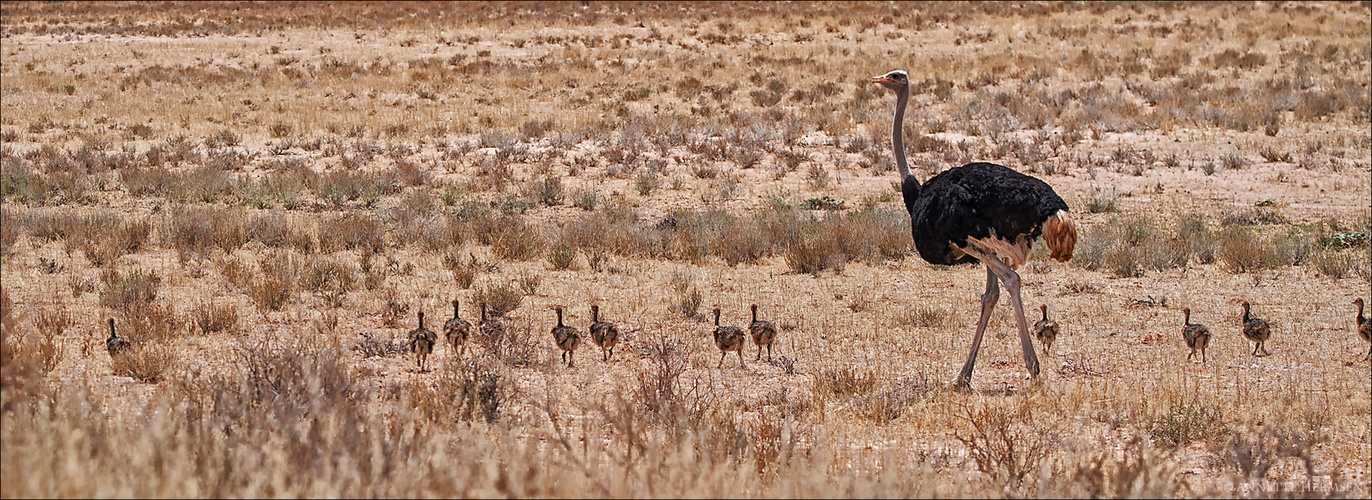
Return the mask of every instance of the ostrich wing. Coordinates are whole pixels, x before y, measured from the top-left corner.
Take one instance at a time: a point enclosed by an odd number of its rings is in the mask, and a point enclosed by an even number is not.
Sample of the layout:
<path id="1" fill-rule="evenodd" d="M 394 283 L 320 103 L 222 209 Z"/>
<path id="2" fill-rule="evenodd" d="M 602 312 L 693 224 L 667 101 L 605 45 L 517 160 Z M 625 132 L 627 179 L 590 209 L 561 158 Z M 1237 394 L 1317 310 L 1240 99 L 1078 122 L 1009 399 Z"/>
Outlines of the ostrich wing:
<path id="1" fill-rule="evenodd" d="M 910 206 L 912 221 L 912 237 L 921 256 L 928 262 L 946 265 L 977 262 L 974 258 L 954 249 L 968 244 L 967 238 L 988 238 L 994 236 L 1012 243 L 1022 235 L 1031 242 L 1041 234 L 1043 222 L 1060 210 L 1069 208 L 1045 182 L 1002 166 L 988 163 L 972 163 L 940 173 L 924 184 L 918 197 Z"/>

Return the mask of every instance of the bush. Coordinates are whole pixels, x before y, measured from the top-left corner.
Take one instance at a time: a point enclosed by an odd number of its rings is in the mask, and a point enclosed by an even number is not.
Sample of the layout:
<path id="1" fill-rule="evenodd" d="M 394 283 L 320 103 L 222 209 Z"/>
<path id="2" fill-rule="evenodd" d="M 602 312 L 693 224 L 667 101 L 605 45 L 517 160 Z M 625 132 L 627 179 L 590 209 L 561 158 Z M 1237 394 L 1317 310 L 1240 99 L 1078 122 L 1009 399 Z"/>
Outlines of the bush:
<path id="1" fill-rule="evenodd" d="M 224 331 L 232 331 L 237 325 L 239 317 L 237 306 L 231 303 L 221 303 L 211 300 L 197 303 L 192 309 L 191 315 L 195 325 L 199 327 L 204 335 Z"/>
<path id="2" fill-rule="evenodd" d="M 308 260 L 303 273 L 298 280 L 302 289 L 314 292 L 324 297 L 331 307 L 341 307 L 343 297 L 346 293 L 356 288 L 357 282 L 357 273 L 351 266 L 336 258 L 325 256 L 320 256 Z"/>
<path id="3" fill-rule="evenodd" d="M 136 309 L 121 312 L 117 327 L 120 334 L 134 344 L 140 344 L 164 341 L 181 337 L 186 331 L 183 327 L 184 323 L 171 303 L 158 301 L 142 305 Z"/>
<path id="4" fill-rule="evenodd" d="M 494 255 L 502 259 L 521 261 L 526 261 L 539 256 L 545 244 L 545 240 L 541 232 L 536 228 L 530 226 L 522 218 L 508 217 L 504 218 L 505 224 L 495 229 L 495 233 L 490 241 L 491 249 Z"/>
<path id="5" fill-rule="evenodd" d="M 1177 230 L 1178 238 L 1186 245 L 1188 255 L 1202 264 L 1208 264 L 1213 262 L 1215 258 L 1215 235 L 1210 231 L 1208 223 L 1203 215 L 1193 213 L 1180 217 L 1177 223 Z"/>
<path id="6" fill-rule="evenodd" d="M 1115 216 L 1106 225 L 1089 228 L 1078 241 L 1074 265 L 1091 270 L 1105 269 L 1118 277 L 1137 277 L 1149 270 L 1160 270 L 1181 267 L 1188 262 L 1188 243 L 1181 238 L 1169 238 L 1159 231 L 1152 219 L 1144 216 Z"/>
<path id="7" fill-rule="evenodd" d="M 571 268 L 575 260 L 576 254 L 576 249 L 570 244 L 564 241 L 553 246 L 548 252 L 547 259 L 552 268 L 559 271 Z"/>
<path id="8" fill-rule="evenodd" d="M 127 219 L 120 214 L 110 211 L 101 211 L 77 220 L 68 228 L 67 243 L 68 248 L 80 248 L 89 261 L 98 267 L 105 267 L 124 255 L 138 251 L 147 243 L 152 225 L 145 219 Z"/>
<path id="9" fill-rule="evenodd" d="M 1342 250 L 1327 249 L 1315 251 L 1310 257 L 1309 262 L 1317 270 L 1319 274 L 1336 279 L 1341 279 L 1356 275 L 1368 276 L 1368 263 L 1365 257 L 1367 253 L 1354 250 Z"/>
<path id="10" fill-rule="evenodd" d="M 292 294 L 292 284 L 288 281 L 273 277 L 265 277 L 249 286 L 248 295 L 260 309 L 280 311 L 290 299 Z"/>
<path id="11" fill-rule="evenodd" d="M 918 304 L 912 309 L 902 309 L 895 315 L 894 319 L 897 324 L 912 328 L 923 328 L 946 329 L 955 326 L 957 317 L 955 312 L 941 308 L 933 307 L 926 304 Z"/>
<path id="12" fill-rule="evenodd" d="M 1035 413 L 1029 404 L 1022 404 L 1012 408 L 967 405 L 965 418 L 971 426 L 965 437 L 962 431 L 955 432 L 954 437 L 967 446 L 980 471 L 992 477 L 1012 490 L 1020 488 L 1024 480 L 1039 472 L 1040 465 L 1059 447 L 1060 432 L 1051 427 L 1045 427 L 1043 421 L 1034 418 Z"/>
<path id="13" fill-rule="evenodd" d="M 381 222 L 374 216 L 348 213 L 336 218 L 323 220 L 320 224 L 320 234 L 328 237 L 320 237 L 320 247 L 323 252 L 331 253 L 341 250 L 355 250 L 374 253 L 380 252 L 384 248 L 385 240 L 385 232 Z"/>
<path id="14" fill-rule="evenodd" d="M 1231 432 L 1224 424 L 1223 412 L 1217 405 L 1207 404 L 1198 400 L 1173 400 L 1169 405 L 1168 412 L 1152 422 L 1149 432 L 1155 442 L 1173 447 L 1185 445 L 1195 439 L 1209 440 L 1221 438 Z"/>
<path id="15" fill-rule="evenodd" d="M 113 357 L 111 366 L 116 375 L 127 376 L 144 383 L 156 383 L 161 380 L 164 374 L 175 364 L 177 357 L 174 349 L 159 343 L 135 343 Z"/>
<path id="16" fill-rule="evenodd" d="M 474 299 L 478 302 L 486 302 L 488 314 L 492 317 L 498 318 L 518 308 L 522 303 L 524 295 L 517 286 L 507 283 L 487 283 L 476 291 Z"/>
<path id="17" fill-rule="evenodd" d="M 227 210 L 217 207 L 193 205 L 185 205 L 174 208 L 163 223 L 161 232 L 164 245 L 168 243 L 177 250 L 180 257 L 184 260 L 190 255 L 202 257 L 212 248 L 217 248 L 227 253 L 231 253 L 248 241 L 246 218 L 241 210 Z"/>
<path id="18" fill-rule="evenodd" d="M 564 196 L 560 177 L 554 176 L 547 176 L 543 178 L 531 181 L 526 190 L 525 196 L 532 202 L 548 206 L 556 206 L 562 204 Z"/>
<path id="19" fill-rule="evenodd" d="M 1267 268 L 1269 263 L 1273 261 L 1271 249 L 1263 243 L 1253 230 L 1246 227 L 1232 226 L 1224 229 L 1221 233 L 1219 239 L 1219 257 L 1229 271 L 1235 273 L 1244 273 Z"/>
<path id="20" fill-rule="evenodd" d="M 106 286 L 100 295 L 100 305 L 123 312 L 128 312 L 140 309 L 149 304 L 156 298 L 161 279 L 151 271 L 135 270 L 127 274 L 112 270 L 107 270 L 101 275 Z"/>
<path id="21" fill-rule="evenodd" d="M 1102 189 L 1098 189 L 1095 194 L 1088 199 L 1086 209 L 1088 213 L 1110 213 L 1118 211 L 1117 202 L 1119 195 L 1112 189 L 1108 190 Z"/>

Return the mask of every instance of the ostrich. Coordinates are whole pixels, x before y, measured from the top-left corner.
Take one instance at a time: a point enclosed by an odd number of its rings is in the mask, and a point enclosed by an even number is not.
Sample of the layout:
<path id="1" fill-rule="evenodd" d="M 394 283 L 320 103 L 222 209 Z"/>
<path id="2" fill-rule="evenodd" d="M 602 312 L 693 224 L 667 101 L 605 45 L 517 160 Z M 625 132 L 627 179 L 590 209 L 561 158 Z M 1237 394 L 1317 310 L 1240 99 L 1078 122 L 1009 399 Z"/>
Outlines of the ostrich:
<path id="1" fill-rule="evenodd" d="M 1358 313 L 1356 318 L 1357 330 L 1358 334 L 1367 342 L 1372 343 L 1372 322 L 1363 316 L 1364 304 L 1363 299 L 1359 297 L 1352 302 L 1358 306 Z M 1369 353 L 1364 359 L 1372 360 L 1372 347 L 1369 347 Z"/>
<path id="2" fill-rule="evenodd" d="M 1265 357 L 1271 354 L 1265 349 L 1264 342 L 1270 338 L 1270 328 L 1268 322 L 1262 319 L 1256 318 L 1250 316 L 1250 304 L 1247 300 L 1241 302 L 1244 311 L 1242 317 L 1243 335 L 1249 340 L 1255 342 L 1255 346 L 1252 356 L 1258 356 L 1259 348 Z"/>
<path id="3" fill-rule="evenodd" d="M 751 305 L 752 317 L 752 322 L 750 323 L 749 330 L 754 341 L 758 348 L 758 353 L 754 360 L 760 360 L 760 356 L 763 346 L 766 345 L 769 356 L 769 362 L 772 359 L 771 346 L 777 334 L 777 329 L 770 321 L 759 321 L 757 318 L 757 311 L 758 307 L 755 303 Z"/>
<path id="4" fill-rule="evenodd" d="M 488 345 L 492 345 L 497 341 L 503 337 L 505 329 L 503 322 L 498 318 L 488 317 L 486 302 L 482 301 L 479 305 L 481 316 L 478 327 L 482 335 L 482 341 Z"/>
<path id="5" fill-rule="evenodd" d="M 902 122 L 909 95 L 909 83 L 906 71 L 896 70 L 871 80 L 897 93 L 897 103 L 892 126 L 893 149 L 900 176 L 903 199 L 910 216 L 913 242 L 921 257 L 932 264 L 945 265 L 981 262 L 987 267 L 986 291 L 981 297 L 981 313 L 968 357 L 955 383 L 957 390 L 969 389 L 976 358 L 989 317 L 999 297 L 998 280 L 1010 293 L 1028 373 L 1036 380 L 1041 370 L 1031 342 L 1021 300 L 1021 281 L 1015 269 L 1027 260 L 1033 241 L 1042 234 L 1050 249 L 1052 258 L 1064 262 L 1071 259 L 1077 236 L 1076 225 L 1065 202 L 1043 181 L 996 164 L 977 162 L 953 168 L 934 176 L 921 186 L 909 168 L 903 147 Z"/>
<path id="6" fill-rule="evenodd" d="M 735 326 L 720 326 L 720 308 L 716 306 L 713 310 L 715 329 L 713 333 L 714 339 L 717 346 L 722 352 L 722 356 L 717 368 L 722 368 L 722 363 L 729 351 L 737 351 L 740 359 L 740 367 L 744 366 L 744 362 L 742 356 L 742 351 L 745 341 L 743 330 Z"/>
<path id="7" fill-rule="evenodd" d="M 562 358 L 570 367 L 574 366 L 572 356 L 579 344 L 581 335 L 577 329 L 573 327 L 564 325 L 563 320 L 563 309 L 560 305 L 554 307 L 557 317 L 557 325 L 553 327 L 551 331 L 559 348 L 562 350 Z"/>
<path id="8" fill-rule="evenodd" d="M 432 352 L 437 339 L 436 334 L 423 326 L 424 320 L 424 312 L 418 312 L 419 327 L 410 332 L 410 337 L 409 346 L 411 351 L 417 354 L 416 358 L 420 373 L 425 372 L 425 363 L 428 355 Z"/>
<path id="9" fill-rule="evenodd" d="M 1060 331 L 1059 326 L 1055 321 L 1048 319 L 1046 310 L 1047 308 L 1046 304 L 1041 304 L 1042 318 L 1034 324 L 1035 335 L 1044 345 L 1044 353 L 1046 356 L 1050 352 L 1052 344 L 1055 340 Z"/>
<path id="10" fill-rule="evenodd" d="M 466 346 L 466 342 L 469 336 L 471 327 L 470 323 L 460 318 L 459 311 L 459 300 L 452 300 L 454 317 L 444 324 L 445 339 L 452 345 L 454 352 L 460 356 L 465 353 Z"/>
<path id="11" fill-rule="evenodd" d="M 108 321 L 110 334 L 106 341 L 107 350 L 112 357 L 130 346 L 130 342 L 126 339 L 117 335 L 114 326 L 114 319 L 110 318 Z"/>
<path id="12" fill-rule="evenodd" d="M 619 340 L 620 334 L 618 327 L 613 323 L 599 320 L 599 305 L 591 304 L 592 319 L 592 323 L 589 329 L 593 342 L 602 349 L 603 361 L 608 361 L 609 358 L 613 356 L 613 349 Z"/>
<path id="13" fill-rule="evenodd" d="M 1203 363 L 1206 363 L 1206 349 L 1210 338 L 1210 334 L 1206 326 L 1199 324 L 1194 324 L 1190 322 L 1191 309 L 1187 308 L 1183 308 L 1184 318 L 1183 336 L 1187 346 L 1192 350 L 1187 358 L 1189 361 L 1199 348 L 1202 355 Z"/>

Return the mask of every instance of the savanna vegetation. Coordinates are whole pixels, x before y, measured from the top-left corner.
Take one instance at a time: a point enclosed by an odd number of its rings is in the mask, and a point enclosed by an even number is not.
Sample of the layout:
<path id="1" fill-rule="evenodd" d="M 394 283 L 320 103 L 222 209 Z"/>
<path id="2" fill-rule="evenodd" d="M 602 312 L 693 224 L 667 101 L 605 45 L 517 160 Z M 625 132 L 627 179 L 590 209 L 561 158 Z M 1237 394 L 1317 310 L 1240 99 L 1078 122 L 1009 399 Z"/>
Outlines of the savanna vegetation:
<path id="1" fill-rule="evenodd" d="M 1372 31 L 1368 3 L 476 3 L 6 2 L 0 5 L 0 492 L 6 497 L 101 496 L 749 496 L 1123 496 L 1368 497 L 1372 469 L 1372 389 L 1366 343 L 1354 333 L 1355 297 L 1369 298 L 1372 185 Z M 985 275 L 980 266 L 929 266 L 913 252 L 890 149 L 892 97 L 868 78 L 905 68 L 913 81 L 904 141 L 921 179 L 969 161 L 994 161 L 1046 180 L 1069 203 L 1083 230 L 1071 263 L 1053 262 L 1041 247 L 1021 270 L 1027 309 L 1045 303 L 1063 328 L 1038 384 L 1027 382 L 1011 313 L 997 307 L 969 394 L 948 390 L 969 346 Z M 710 309 L 722 308 L 722 324 L 747 327 L 749 304 L 780 328 L 772 360 L 755 360 L 752 341 L 719 368 Z M 474 332 L 463 357 L 442 339 L 454 298 L 474 324 L 482 302 L 506 327 L 500 336 Z M 1272 325 L 1271 356 L 1253 357 L 1239 325 L 1243 300 Z M 608 363 L 586 334 L 592 304 L 626 333 Z M 568 368 L 550 333 L 559 304 L 584 339 Z M 407 345 L 420 311 L 441 342 L 421 373 Z M 1206 363 L 1186 359 L 1181 309 L 1212 332 Z M 103 345 L 110 317 L 131 347 L 112 356 Z"/>

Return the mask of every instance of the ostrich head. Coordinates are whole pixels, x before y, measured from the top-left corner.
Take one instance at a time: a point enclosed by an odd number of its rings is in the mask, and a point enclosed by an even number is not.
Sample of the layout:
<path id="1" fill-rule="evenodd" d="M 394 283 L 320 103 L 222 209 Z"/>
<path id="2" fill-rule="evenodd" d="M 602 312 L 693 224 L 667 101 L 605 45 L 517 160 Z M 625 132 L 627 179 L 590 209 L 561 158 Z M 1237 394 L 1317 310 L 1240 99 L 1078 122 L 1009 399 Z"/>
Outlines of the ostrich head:
<path id="1" fill-rule="evenodd" d="M 906 70 L 895 70 L 881 76 L 873 77 L 871 81 L 874 83 L 878 83 L 891 90 L 895 91 L 908 86 L 908 76 Z"/>

